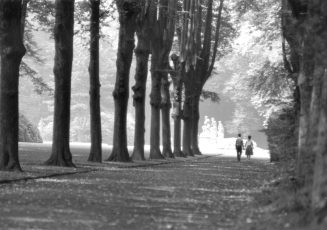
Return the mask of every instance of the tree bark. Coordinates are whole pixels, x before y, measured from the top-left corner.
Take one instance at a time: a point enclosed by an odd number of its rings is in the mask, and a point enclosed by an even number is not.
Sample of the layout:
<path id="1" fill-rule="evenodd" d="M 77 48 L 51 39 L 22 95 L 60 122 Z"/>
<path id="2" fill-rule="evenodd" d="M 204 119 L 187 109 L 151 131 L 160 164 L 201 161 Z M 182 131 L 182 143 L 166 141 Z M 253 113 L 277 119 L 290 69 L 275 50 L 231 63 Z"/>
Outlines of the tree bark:
<path id="1" fill-rule="evenodd" d="M 181 119 L 179 115 L 179 117 L 175 116 L 174 119 L 174 151 L 173 153 L 175 157 L 183 157 L 185 156 L 183 152 L 182 153 L 181 144 Z"/>
<path id="2" fill-rule="evenodd" d="M 119 30 L 119 40 L 116 64 L 117 68 L 115 88 L 113 94 L 115 105 L 114 135 L 113 138 L 113 149 L 111 154 L 108 159 L 110 161 L 117 161 L 126 162 L 130 161 L 127 145 L 127 129 L 126 125 L 127 117 L 127 111 L 129 92 L 129 75 L 135 43 L 134 37 L 136 25 L 136 17 L 140 9 L 136 0 L 120 0 L 116 1 L 119 14 L 120 29 Z"/>
<path id="3" fill-rule="evenodd" d="M 196 17 L 199 4 L 199 1 L 192 0 L 190 1 L 184 1 L 183 8 L 184 13 L 182 17 L 182 31 L 181 36 L 180 55 L 179 60 L 181 64 L 180 72 L 184 85 L 184 92 L 183 115 L 183 141 L 182 145 L 184 156 L 194 156 L 191 148 L 192 126 L 192 109 L 193 91 L 192 86 L 194 67 L 196 63 L 198 54 L 197 46 L 195 43 L 196 38 L 195 33 L 197 31 L 196 24 L 198 22 Z"/>
<path id="4" fill-rule="evenodd" d="M 202 5 L 195 1 L 185 2 L 183 10 L 189 12 L 189 19 L 183 18 L 184 23 L 182 37 L 181 61 L 186 61 L 186 70 L 189 77 L 184 79 L 185 88 L 184 117 L 184 127 L 183 148 L 184 153 L 193 155 L 196 154 L 201 154 L 198 144 L 198 133 L 199 111 L 199 96 L 205 83 L 210 76 L 213 69 L 217 53 L 220 35 L 221 18 L 224 0 L 220 0 L 214 38 L 214 44 L 212 48 L 212 30 L 213 8 L 213 0 L 209 0 L 207 3 L 207 8 L 204 28 L 203 29 L 202 12 Z M 190 114 L 187 116 L 187 110 L 190 110 Z M 184 151 L 192 152 L 193 153 L 187 153 Z M 191 147 L 186 146 L 191 144 Z M 189 105 L 186 103 L 192 103 Z M 193 149 L 190 151 L 189 148 Z M 210 55 L 212 56 L 210 60 Z"/>
<path id="5" fill-rule="evenodd" d="M 298 81 L 300 69 L 300 48 L 298 26 L 299 26 L 297 20 L 292 16 L 291 9 L 288 3 L 288 0 L 282 0 L 281 5 L 281 10 L 282 14 L 281 17 L 282 41 L 283 60 L 285 69 L 289 72 L 289 78 L 293 81 L 296 86 L 293 93 L 294 105 L 294 115 L 295 119 L 293 125 L 294 123 L 292 130 L 295 136 L 299 136 L 298 132 L 298 128 L 300 113 L 301 104 L 300 97 L 300 90 L 298 85 Z M 289 47 L 290 54 L 287 56 L 286 41 Z M 298 137 L 296 140 L 296 144 L 298 147 Z"/>
<path id="6" fill-rule="evenodd" d="M 74 18 L 74 0 L 70 1 L 62 0 L 56 0 L 55 5 L 56 10 L 54 34 L 55 42 L 55 61 L 54 65 L 55 87 L 55 106 L 54 113 L 53 134 L 52 153 L 49 159 L 45 162 L 47 165 L 66 166 L 74 166 L 72 160 L 72 156 L 69 145 L 70 125 L 70 111 L 71 89 L 72 59 L 73 61 L 73 40 Z"/>
<path id="7" fill-rule="evenodd" d="M 312 92 L 312 77 L 314 70 L 314 48 L 309 46 L 313 44 L 312 35 L 308 30 L 302 30 L 305 27 L 310 30 L 310 26 L 306 25 L 309 13 L 308 10 L 308 1 L 302 1 L 300 6 L 294 1 L 290 1 L 282 0 L 282 7 L 283 12 L 282 19 L 282 23 L 283 35 L 290 46 L 291 51 L 290 62 L 288 62 L 284 55 L 284 62 L 286 69 L 293 73 L 293 77 L 297 79 L 297 88 L 295 92 L 295 97 L 300 96 L 294 101 L 299 102 L 299 111 L 298 152 L 296 162 L 296 174 L 298 179 L 299 185 L 303 185 L 306 180 L 307 170 L 311 160 L 311 150 L 309 144 L 310 136 L 310 107 Z"/>
<path id="8" fill-rule="evenodd" d="M 323 79 L 322 90 L 321 107 L 319 117 L 318 136 L 315 149 L 316 156 L 315 160 L 313 181 L 312 194 L 312 210 L 315 215 L 316 220 L 318 223 L 323 221 L 326 218 L 327 204 L 326 198 L 327 190 L 327 132 L 327 75 L 325 72 Z"/>
<path id="9" fill-rule="evenodd" d="M 310 2 L 310 9 L 311 23 L 314 40 L 313 47 L 315 50 L 315 64 L 313 94 L 312 98 L 311 111 L 312 120 L 311 121 L 311 133 L 310 137 L 315 139 L 311 144 L 313 152 L 315 153 L 315 157 L 312 192 L 311 195 L 311 206 L 315 219 L 318 223 L 323 225 L 326 224 L 327 219 L 326 215 L 327 211 L 327 202 L 326 198 L 327 192 L 327 72 L 326 74 L 327 66 L 327 29 L 324 23 L 327 19 L 327 14 L 326 9 L 327 5 L 326 1 L 314 0 Z"/>
<path id="10" fill-rule="evenodd" d="M 152 22 L 153 32 L 151 43 L 152 56 L 151 67 L 151 73 L 152 85 L 150 97 L 151 111 L 150 155 L 150 159 L 160 159 L 164 158 L 160 150 L 160 111 L 162 103 L 161 99 L 161 86 L 162 80 L 167 73 L 168 69 L 168 65 L 169 53 L 171 49 L 174 35 L 175 21 L 176 1 L 172 0 L 154 0 L 153 9 L 151 12 L 152 16 Z M 167 128 L 168 124 L 165 124 L 164 129 L 164 135 L 170 135 L 170 129 L 168 133 Z M 170 136 L 165 138 L 166 144 L 170 141 Z M 165 146 L 165 150 L 169 151 L 169 147 Z M 167 121 L 167 115 L 165 114 L 166 119 L 163 120 Z"/>
<path id="11" fill-rule="evenodd" d="M 163 61 L 164 65 L 164 69 L 162 73 L 161 89 L 162 99 L 161 103 L 162 121 L 162 135 L 163 155 L 168 158 L 174 158 L 171 147 L 171 136 L 170 119 L 171 101 L 169 88 L 170 84 L 168 80 L 168 71 L 170 70 L 169 59 L 169 54 L 172 48 L 173 41 L 175 29 L 175 24 L 176 12 L 177 4 L 175 0 L 165 0 L 161 2 L 164 6 L 167 6 L 167 10 L 162 12 L 165 16 L 164 18 L 166 25 L 163 33 L 164 37 L 163 40 L 164 44 L 163 48 L 164 52 L 164 56 Z"/>
<path id="12" fill-rule="evenodd" d="M 194 155 L 202 155 L 202 154 L 199 148 L 198 137 L 198 131 L 200 115 L 199 112 L 200 94 L 196 94 L 193 99 L 193 103 L 192 110 L 193 108 L 192 114 L 193 118 L 191 119 L 193 120 L 192 125 L 192 130 L 191 145 L 192 151 Z"/>
<path id="13" fill-rule="evenodd" d="M 192 113 L 193 95 L 192 83 L 192 79 L 189 80 L 191 81 L 184 81 L 185 91 L 185 99 L 183 107 L 183 119 L 184 123 L 183 130 L 183 153 L 187 156 L 194 156 L 191 147 L 192 127 L 193 117 Z M 187 78 L 192 78 L 192 72 L 195 70 L 190 70 L 186 75 Z"/>
<path id="14" fill-rule="evenodd" d="M 23 36 L 21 33 L 21 19 L 22 15 L 21 8 L 21 1 L 19 0 L 14 1 L 10 0 L 2 0 L 0 3 L 0 170 L 7 170 L 22 171 L 19 160 L 18 149 L 18 130 L 19 104 L 18 102 L 19 68 L 22 58 L 26 51 L 21 38 Z"/>
<path id="15" fill-rule="evenodd" d="M 192 123 L 192 119 L 190 115 L 186 116 L 188 117 L 183 117 L 184 126 L 183 127 L 183 147 L 182 151 L 183 151 L 185 157 L 190 156 L 194 156 L 194 155 L 191 148 L 191 141 Z M 184 110 L 191 110 L 190 106 L 187 102 L 185 105 L 184 103 Z"/>
<path id="16" fill-rule="evenodd" d="M 158 49 L 152 49 L 151 70 L 151 79 L 152 84 L 150 97 L 151 111 L 151 119 L 150 142 L 150 159 L 165 159 L 161 153 L 160 146 L 160 114 L 161 98 L 161 94 L 160 90 L 161 86 L 161 74 L 160 55 Z"/>
<path id="17" fill-rule="evenodd" d="M 304 181 L 303 181 L 306 186 L 311 187 L 312 185 L 314 167 L 315 155 L 311 150 L 315 150 L 317 143 L 319 124 L 319 119 L 321 106 L 323 106 L 321 103 L 321 99 L 323 80 L 325 70 L 324 66 L 320 64 L 316 61 L 315 65 L 315 69 L 313 73 L 314 78 L 313 79 L 313 85 L 311 98 L 310 111 L 310 118 L 309 122 L 310 126 L 308 135 L 307 139 L 308 145 L 307 151 L 305 154 L 306 159 L 304 159 L 301 163 L 306 164 L 301 166 L 306 168 L 301 170 L 304 175 Z"/>
<path id="18" fill-rule="evenodd" d="M 136 59 L 136 67 L 135 80 L 136 82 L 133 88 L 134 93 L 133 100 L 134 98 L 135 116 L 135 127 L 134 144 L 134 148 L 132 156 L 132 160 L 145 160 L 144 151 L 144 147 L 145 141 L 144 137 L 145 131 L 145 106 L 146 86 L 148 71 L 148 64 L 150 49 L 148 34 L 148 25 L 142 25 L 137 31 L 138 43 L 135 51 Z"/>
<path id="19" fill-rule="evenodd" d="M 170 93 L 169 89 L 170 83 L 168 80 L 168 74 L 169 73 L 165 72 L 162 77 L 161 89 L 162 103 L 161 101 L 162 122 L 162 141 L 163 149 L 162 153 L 165 158 L 174 158 L 174 156 L 171 147 L 171 141 L 170 116 L 171 103 L 170 98 Z M 167 62 L 167 68 L 165 69 L 168 69 L 168 64 Z"/>
<path id="20" fill-rule="evenodd" d="M 100 26 L 99 22 L 100 18 L 100 0 L 90 0 L 91 11 L 90 28 L 91 33 L 90 44 L 90 62 L 89 66 L 90 84 L 90 115 L 91 125 L 90 129 L 91 133 L 91 148 L 89 156 L 88 161 L 98 162 L 102 162 L 102 144 L 101 121 L 100 94 L 99 66 L 99 32 Z"/>
<path id="21" fill-rule="evenodd" d="M 309 168 L 312 161 L 312 155 L 310 145 L 310 130 L 310 108 L 312 92 L 312 76 L 314 72 L 314 53 L 312 48 L 310 44 L 312 44 L 312 36 L 308 35 L 306 40 L 304 41 L 303 50 L 303 55 L 301 63 L 301 68 L 298 83 L 300 91 L 301 99 L 301 105 L 299 123 L 299 141 L 298 145 L 297 168 L 297 176 L 300 184 L 304 184 L 307 175 L 309 175 L 307 171 Z"/>
<path id="22" fill-rule="evenodd" d="M 174 55 L 171 55 L 171 60 L 173 61 L 174 67 L 170 74 L 172 79 L 174 91 L 173 106 L 173 112 L 172 117 L 174 120 L 174 151 L 173 153 L 175 157 L 184 157 L 184 155 L 181 149 L 181 127 L 182 107 L 181 109 L 182 101 L 182 87 L 183 85 L 181 73 L 179 70 L 181 66 L 179 62 L 179 58 L 176 54 L 172 54 Z"/>

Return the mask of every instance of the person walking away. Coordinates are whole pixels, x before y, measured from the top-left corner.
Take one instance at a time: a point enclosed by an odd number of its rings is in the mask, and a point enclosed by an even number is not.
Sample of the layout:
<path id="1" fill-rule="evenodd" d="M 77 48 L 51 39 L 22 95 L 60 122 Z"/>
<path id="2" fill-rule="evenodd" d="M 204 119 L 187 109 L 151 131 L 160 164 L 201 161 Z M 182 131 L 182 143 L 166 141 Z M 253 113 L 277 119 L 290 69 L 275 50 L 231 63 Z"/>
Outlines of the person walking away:
<path id="1" fill-rule="evenodd" d="M 250 161 L 251 155 L 253 155 L 253 142 L 250 134 L 248 137 L 248 139 L 245 144 L 245 151 L 246 151 L 245 153 L 247 157 L 248 161 L 249 159 Z"/>
<path id="2" fill-rule="evenodd" d="M 237 137 L 235 145 L 237 153 L 237 160 L 240 161 L 241 159 L 242 152 L 243 146 L 244 148 L 242 137 L 241 139 L 241 134 L 238 134 L 238 137 Z"/>

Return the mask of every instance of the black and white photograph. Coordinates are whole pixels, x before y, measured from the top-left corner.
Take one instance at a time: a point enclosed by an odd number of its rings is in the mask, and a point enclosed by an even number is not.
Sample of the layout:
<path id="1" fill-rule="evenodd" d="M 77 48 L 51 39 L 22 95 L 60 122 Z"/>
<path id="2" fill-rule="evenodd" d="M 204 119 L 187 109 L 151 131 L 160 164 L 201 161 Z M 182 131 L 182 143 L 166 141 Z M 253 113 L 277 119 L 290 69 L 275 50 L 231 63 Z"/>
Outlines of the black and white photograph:
<path id="1" fill-rule="evenodd" d="M 0 230 L 282 230 L 327 230 L 327 0 L 0 0 Z"/>

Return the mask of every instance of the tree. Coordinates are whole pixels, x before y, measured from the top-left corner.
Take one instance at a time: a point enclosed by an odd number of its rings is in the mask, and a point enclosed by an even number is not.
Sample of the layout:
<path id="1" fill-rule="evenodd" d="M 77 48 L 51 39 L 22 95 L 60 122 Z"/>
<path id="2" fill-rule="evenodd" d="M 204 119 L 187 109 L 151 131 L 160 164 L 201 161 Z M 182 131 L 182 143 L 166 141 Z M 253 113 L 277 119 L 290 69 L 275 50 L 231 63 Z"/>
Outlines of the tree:
<path id="1" fill-rule="evenodd" d="M 183 67 L 185 64 L 185 68 L 181 68 L 185 90 L 185 97 L 183 109 L 184 130 L 183 133 L 183 151 L 185 155 L 201 154 L 198 145 L 198 133 L 199 111 L 199 103 L 203 87 L 205 83 L 211 75 L 216 60 L 218 47 L 220 40 L 220 32 L 223 5 L 224 1 L 220 0 L 214 36 L 212 36 L 213 6 L 213 0 L 208 0 L 205 21 L 202 17 L 202 2 L 191 0 L 193 1 L 184 1 L 184 7 L 183 12 L 185 12 L 189 15 L 183 17 L 183 24 L 181 44 L 181 54 L 180 59 Z M 212 39 L 214 44 L 212 48 Z"/>
<path id="2" fill-rule="evenodd" d="M 173 101 L 173 112 L 172 117 L 174 120 L 174 146 L 173 155 L 176 157 L 184 157 L 184 154 L 181 149 L 181 125 L 182 111 L 181 107 L 182 103 L 182 95 L 183 83 L 180 69 L 181 65 L 180 66 L 179 58 L 176 54 L 172 54 L 171 59 L 173 63 L 173 69 L 170 73 L 171 79 L 172 77 L 173 87 L 173 94 L 174 92 Z"/>
<path id="3" fill-rule="evenodd" d="M 193 86 L 192 82 L 195 76 L 194 69 L 195 63 L 196 65 L 201 40 L 201 36 L 196 36 L 201 27 L 202 21 L 202 9 L 201 2 L 197 0 L 193 0 L 189 1 L 185 0 L 183 4 L 182 26 L 180 48 L 180 66 L 179 71 L 184 84 L 184 95 L 183 113 L 182 118 L 184 122 L 183 133 L 183 153 L 187 156 L 194 156 L 194 155 L 191 149 L 192 120 L 192 100 Z M 208 5 L 208 13 L 212 6 L 212 0 L 209 0 Z"/>
<path id="4" fill-rule="evenodd" d="M 307 186 L 312 189 L 311 192 L 311 205 L 313 213 L 318 223 L 322 223 L 326 220 L 327 200 L 326 202 L 327 184 L 327 153 L 327 138 L 326 134 L 327 120 L 327 108 L 326 104 L 327 100 L 327 77 L 326 73 L 327 65 L 327 29 L 325 25 L 327 21 L 327 15 L 326 11 L 327 3 L 321 0 L 312 0 L 308 2 L 308 17 L 307 26 L 309 27 L 308 32 L 311 33 L 312 43 L 306 43 L 308 50 L 310 47 L 313 53 L 313 58 L 314 66 L 310 73 L 313 74 L 307 77 L 313 77 L 313 85 L 310 112 L 310 138 L 315 140 L 309 142 L 314 155 L 313 157 L 309 157 L 312 152 L 306 154 L 310 161 L 304 166 L 310 168 L 305 171 L 310 174 L 305 178 L 310 178 L 305 181 Z M 314 163 L 309 159 L 315 159 Z M 312 177 L 313 182 L 310 181 Z"/>
<path id="5" fill-rule="evenodd" d="M 294 49 L 300 53 L 298 83 L 300 98 L 299 138 L 296 175 L 300 185 L 300 191 L 306 195 L 313 215 L 319 225 L 326 217 L 327 203 L 325 197 L 327 190 L 326 164 L 327 160 L 326 154 L 327 148 L 326 141 L 326 126 L 327 116 L 326 109 L 327 81 L 326 77 L 327 59 L 327 31 L 325 25 L 327 18 L 326 10 L 327 5 L 325 1 L 317 0 L 307 0 L 299 1 L 289 0 L 283 4 L 291 11 L 295 34 L 295 42 L 294 42 L 287 40 L 290 46 L 291 51 Z M 296 41 L 299 46 L 293 48 Z M 288 27 L 290 33 L 292 28 Z"/>
<path id="6" fill-rule="evenodd" d="M 18 120 L 19 116 L 18 107 L 18 88 L 19 68 L 22 58 L 25 53 L 25 49 L 22 38 L 22 27 L 21 23 L 22 17 L 22 0 L 4 0 L 0 2 L 0 82 L 1 80 L 0 89 L 0 170 L 15 170 L 22 171 L 19 161 L 18 152 Z"/>
<path id="7" fill-rule="evenodd" d="M 203 87 L 211 75 L 216 61 L 218 51 L 218 47 L 222 40 L 221 36 L 222 12 L 224 4 L 224 0 L 220 0 L 219 3 L 218 14 L 216 20 L 213 40 L 211 35 L 213 16 L 213 8 L 208 8 L 204 31 L 204 35 L 202 49 L 200 53 L 200 57 L 195 66 L 195 73 L 198 78 L 194 79 L 194 93 L 192 109 L 192 121 L 193 119 L 192 127 L 192 131 L 191 144 L 193 153 L 197 155 L 201 154 L 198 144 L 199 106 L 199 103 Z M 211 46 L 212 40 L 214 44 L 212 48 Z M 232 36 L 231 34 L 225 37 Z M 196 36 L 200 36 L 199 34 Z"/>
<path id="8" fill-rule="evenodd" d="M 183 85 L 182 73 L 181 69 L 183 65 L 180 61 L 180 56 L 177 55 L 178 50 L 174 50 L 176 51 L 170 56 L 173 65 L 170 69 L 170 76 L 172 80 L 173 86 L 173 110 L 172 117 L 174 120 L 174 146 L 173 155 L 176 157 L 186 157 L 182 151 L 181 147 L 181 141 L 182 133 L 181 135 L 182 112 L 182 107 Z M 177 1 L 177 11 L 183 13 L 176 13 L 176 25 L 177 45 L 175 45 L 174 49 L 178 48 L 180 51 L 181 47 L 181 43 L 183 27 L 183 18 L 184 20 L 183 1 Z"/>
<path id="9" fill-rule="evenodd" d="M 170 83 L 168 79 L 168 71 L 170 70 L 169 59 L 169 54 L 172 48 L 173 40 L 175 32 L 175 23 L 176 19 L 177 1 L 175 0 L 170 0 L 168 3 L 168 9 L 169 9 L 166 13 L 168 17 L 167 22 L 167 26 L 166 30 L 167 32 L 167 36 L 165 44 L 165 50 L 166 48 L 165 56 L 163 60 L 165 67 L 165 71 L 162 72 L 161 87 L 161 104 L 162 126 L 162 143 L 163 149 L 162 153 L 164 157 L 169 158 L 174 158 L 174 156 L 171 147 L 171 141 L 170 118 L 171 103 L 170 92 Z"/>
<path id="10" fill-rule="evenodd" d="M 46 162 L 47 165 L 70 166 L 74 166 L 72 160 L 72 156 L 69 145 L 70 123 L 70 110 L 71 88 L 71 75 L 72 71 L 73 49 L 74 19 L 74 0 L 70 1 L 62 0 L 56 0 L 55 5 L 56 12 L 55 17 L 55 26 L 54 30 L 55 46 L 55 61 L 54 65 L 55 87 L 55 100 L 54 117 L 53 134 L 52 153 L 50 157 Z"/>
<path id="11" fill-rule="evenodd" d="M 282 46 L 284 66 L 290 75 L 291 79 L 295 82 L 297 82 L 299 76 L 300 68 L 300 45 L 298 37 L 299 36 L 298 31 L 298 25 L 297 21 L 293 18 L 292 12 L 287 0 L 282 0 L 281 7 L 282 14 L 281 15 L 282 39 Z M 300 97 L 299 88 L 297 85 L 294 92 L 295 108 L 296 115 L 298 118 L 300 111 Z M 289 48 L 288 50 L 286 46 L 286 41 Z"/>
<path id="12" fill-rule="evenodd" d="M 162 159 L 164 158 L 159 148 L 160 144 L 160 109 L 162 100 L 161 95 L 161 87 L 163 76 L 166 76 L 168 69 L 167 65 L 172 43 L 172 39 L 174 34 L 173 18 L 169 19 L 169 15 L 172 15 L 171 11 L 175 11 L 175 7 L 171 4 L 176 4 L 171 0 L 155 0 L 152 6 L 151 11 L 152 34 L 151 47 L 151 83 L 152 81 L 150 98 L 151 110 L 151 119 L 150 142 L 150 159 Z"/>
<path id="13" fill-rule="evenodd" d="M 90 102 L 91 136 L 91 149 L 88 161 L 102 162 L 102 144 L 101 121 L 100 94 L 99 66 L 99 41 L 100 9 L 100 0 L 90 0 L 91 13 L 90 26 L 91 37 L 90 40 L 90 62 L 89 66 L 90 82 Z"/>
<path id="14" fill-rule="evenodd" d="M 174 158 L 174 156 L 171 147 L 171 135 L 170 120 L 171 100 L 170 95 L 170 91 L 169 89 L 171 84 L 168 78 L 168 72 L 164 73 L 163 74 L 161 82 L 161 102 L 162 134 L 162 147 L 163 145 L 162 155 L 166 158 Z M 166 65 L 166 69 L 168 69 L 169 63 L 169 61 L 167 57 Z"/>
<path id="15" fill-rule="evenodd" d="M 141 10 L 142 4 L 136 0 L 117 0 L 116 2 L 119 15 L 119 21 L 120 25 L 119 34 L 119 40 L 117 56 L 117 68 L 115 88 L 113 94 L 115 105 L 114 137 L 113 138 L 113 149 L 108 161 L 119 161 L 126 162 L 130 160 L 127 148 L 126 120 L 127 118 L 127 109 L 129 93 L 129 73 L 132 60 L 133 52 L 135 45 L 135 41 L 134 37 L 136 26 L 136 18 Z"/>
<path id="16" fill-rule="evenodd" d="M 311 46 L 313 37 L 310 33 L 306 33 L 304 29 L 305 27 L 310 28 L 306 25 L 308 18 L 308 1 L 302 1 L 299 5 L 293 1 L 289 0 L 287 5 L 292 13 L 292 18 L 295 24 L 296 37 L 295 41 L 299 44 L 302 44 L 297 47 L 291 47 L 291 49 L 298 50 L 301 54 L 299 64 L 299 68 L 298 83 L 300 98 L 299 130 L 298 150 L 297 163 L 297 178 L 303 185 L 308 178 L 309 174 L 305 171 L 311 167 L 306 164 L 310 164 L 312 158 L 311 149 L 309 145 L 310 139 L 309 131 L 310 127 L 310 108 L 312 92 L 312 78 L 314 62 L 313 61 L 314 54 L 313 50 Z M 289 42 L 290 46 L 294 44 L 295 42 Z"/>
<path id="17" fill-rule="evenodd" d="M 150 4 L 154 3 L 151 1 L 147 0 L 142 8 L 142 15 L 138 21 L 136 27 L 137 41 L 138 39 L 137 45 L 135 50 L 136 62 L 135 84 L 132 88 L 134 92 L 133 99 L 133 104 L 135 108 L 135 127 L 134 144 L 134 148 L 132 156 L 132 160 L 145 160 L 144 153 L 144 146 L 145 142 L 144 138 L 145 130 L 145 107 L 146 85 L 147 78 L 148 72 L 148 63 L 150 52 L 150 45 L 149 41 L 151 36 L 150 21 L 150 14 L 149 9 L 151 9 Z"/>
<path id="18" fill-rule="evenodd" d="M 299 118 L 299 127 L 298 150 L 296 165 L 296 174 L 300 187 L 310 187 L 312 183 L 313 169 L 313 165 L 315 154 L 312 154 L 312 149 L 316 144 L 318 132 L 320 98 L 321 90 L 319 86 L 322 84 L 322 79 L 318 77 L 314 78 L 315 70 L 315 51 L 313 46 L 315 39 L 313 35 L 312 26 L 309 11 L 309 1 L 300 1 L 299 3 L 292 0 L 282 2 L 283 13 L 282 22 L 283 34 L 289 46 L 290 50 L 289 61 L 284 57 L 285 68 L 292 74 L 297 81 L 297 87 L 295 91 L 296 97 L 298 97 L 297 102 L 299 109 L 298 120 Z"/>

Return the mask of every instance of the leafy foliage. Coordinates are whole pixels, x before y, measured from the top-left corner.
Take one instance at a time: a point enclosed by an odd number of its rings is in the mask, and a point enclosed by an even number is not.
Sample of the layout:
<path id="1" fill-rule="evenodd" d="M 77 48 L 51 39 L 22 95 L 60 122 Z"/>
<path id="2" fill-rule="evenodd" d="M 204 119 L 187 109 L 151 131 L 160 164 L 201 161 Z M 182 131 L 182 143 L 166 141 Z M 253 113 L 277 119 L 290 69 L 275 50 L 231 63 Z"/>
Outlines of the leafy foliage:
<path id="1" fill-rule="evenodd" d="M 33 63 L 44 64 L 39 46 L 35 40 L 34 35 L 35 31 L 43 31 L 49 34 L 50 38 L 53 38 L 54 14 L 54 1 L 48 0 L 33 0 L 28 2 L 28 12 L 25 24 L 24 38 L 24 42 L 27 52 L 25 57 L 33 59 Z M 88 31 L 89 33 L 89 19 L 90 11 L 89 2 L 86 0 L 76 1 L 75 12 L 75 33 L 76 39 L 80 42 L 82 46 L 87 46 L 89 41 Z M 53 88 L 41 77 L 36 69 L 23 60 L 20 70 L 21 76 L 26 76 L 31 79 L 34 86 L 34 91 L 38 94 L 46 93 L 53 96 Z M 101 14 L 101 23 L 103 28 L 101 35 L 104 39 L 108 37 L 109 33 L 106 33 L 111 21 L 116 19 L 114 1 L 101 1 L 101 5 L 102 9 Z"/>
<path id="2" fill-rule="evenodd" d="M 241 1 L 237 1 L 234 7 L 234 9 L 238 12 L 240 16 L 244 15 L 246 13 L 253 11 L 259 11 L 259 4 L 258 0 L 239 0 Z"/>
<path id="3" fill-rule="evenodd" d="M 267 128 L 265 132 L 267 134 L 269 146 L 271 161 L 281 161 L 285 163 L 287 162 L 292 164 L 296 157 L 297 147 L 297 139 L 298 133 L 296 121 L 297 120 L 295 116 L 294 111 L 292 107 L 290 107 L 277 111 L 271 114 L 269 118 Z M 293 171 L 290 168 L 289 171 Z"/>
<path id="4" fill-rule="evenodd" d="M 21 77 L 27 76 L 32 82 L 34 86 L 34 90 L 38 95 L 45 93 L 43 92 L 47 92 L 49 95 L 53 95 L 53 88 L 52 88 L 46 83 L 42 77 L 38 76 L 37 72 L 24 62 L 22 62 L 20 68 L 20 73 Z"/>
<path id="5" fill-rule="evenodd" d="M 218 103 L 220 102 L 220 98 L 218 94 L 218 93 L 210 91 L 204 90 L 202 90 L 201 95 L 202 100 L 206 100 L 209 99 L 213 102 Z"/>
<path id="6" fill-rule="evenodd" d="M 276 104 L 281 104 L 281 98 L 285 98 L 290 96 L 292 90 L 294 90 L 294 82 L 287 78 L 288 74 L 285 69 L 282 62 L 273 63 L 269 60 L 266 60 L 262 67 L 258 69 L 251 70 L 250 79 L 248 85 L 258 97 L 265 99 L 263 103 Z"/>
<path id="7" fill-rule="evenodd" d="M 42 143 L 42 139 L 39 131 L 36 126 L 29 121 L 23 114 L 20 114 L 19 117 L 19 142 L 25 142 Z"/>

